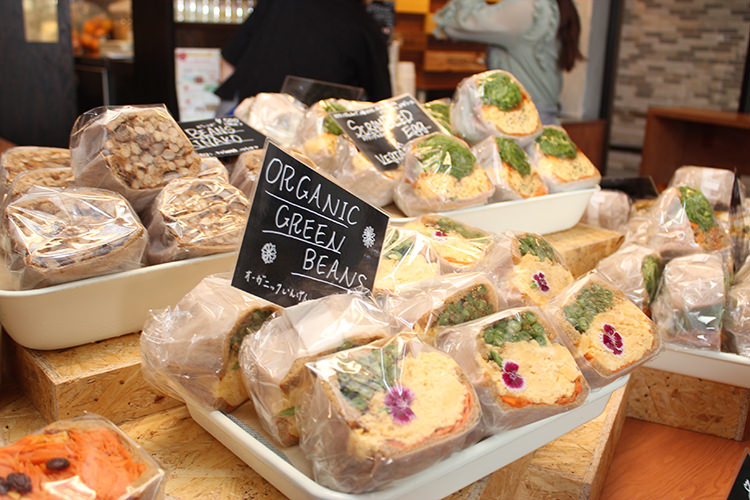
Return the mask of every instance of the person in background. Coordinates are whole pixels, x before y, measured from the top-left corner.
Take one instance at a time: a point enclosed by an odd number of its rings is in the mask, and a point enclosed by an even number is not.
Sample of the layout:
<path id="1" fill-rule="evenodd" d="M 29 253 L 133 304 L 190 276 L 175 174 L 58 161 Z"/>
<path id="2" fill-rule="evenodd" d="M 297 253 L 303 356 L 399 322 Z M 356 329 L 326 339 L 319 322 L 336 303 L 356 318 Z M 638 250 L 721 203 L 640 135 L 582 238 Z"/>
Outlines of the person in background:
<path id="1" fill-rule="evenodd" d="M 435 14 L 435 37 L 487 43 L 487 66 L 491 69 L 500 69 L 510 72 L 521 82 L 532 97 L 544 124 L 558 124 L 559 96 L 562 87 L 562 72 L 571 70 L 577 61 L 585 59 L 579 50 L 580 20 L 572 0 L 499 0 L 491 3 L 485 0 L 451 0 L 446 6 Z"/>
<path id="2" fill-rule="evenodd" d="M 258 0 L 253 12 L 238 29 L 222 51 L 222 82 L 216 92 L 223 102 L 237 103 L 260 92 L 279 92 L 287 74 L 365 88 L 367 100 L 376 101 L 391 97 L 387 44 L 380 28 L 368 13 L 362 0 Z"/>

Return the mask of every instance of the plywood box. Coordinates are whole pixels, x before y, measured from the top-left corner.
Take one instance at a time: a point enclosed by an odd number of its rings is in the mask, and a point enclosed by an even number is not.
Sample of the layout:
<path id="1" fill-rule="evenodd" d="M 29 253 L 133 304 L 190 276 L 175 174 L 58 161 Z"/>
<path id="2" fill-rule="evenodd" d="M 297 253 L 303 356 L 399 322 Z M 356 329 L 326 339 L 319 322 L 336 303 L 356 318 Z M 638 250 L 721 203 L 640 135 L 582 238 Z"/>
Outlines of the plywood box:
<path id="1" fill-rule="evenodd" d="M 578 277 L 593 269 L 599 261 L 615 252 L 620 246 L 624 239 L 624 234 L 585 224 L 580 223 L 570 229 L 544 235 L 545 239 L 560 253 L 574 277 Z"/>
<path id="2" fill-rule="evenodd" d="M 631 387 L 627 407 L 627 416 L 651 422 L 736 440 L 743 440 L 748 422 L 748 413 L 750 409 L 750 389 L 743 388 L 683 375 L 645 367 L 640 367 L 631 374 Z"/>

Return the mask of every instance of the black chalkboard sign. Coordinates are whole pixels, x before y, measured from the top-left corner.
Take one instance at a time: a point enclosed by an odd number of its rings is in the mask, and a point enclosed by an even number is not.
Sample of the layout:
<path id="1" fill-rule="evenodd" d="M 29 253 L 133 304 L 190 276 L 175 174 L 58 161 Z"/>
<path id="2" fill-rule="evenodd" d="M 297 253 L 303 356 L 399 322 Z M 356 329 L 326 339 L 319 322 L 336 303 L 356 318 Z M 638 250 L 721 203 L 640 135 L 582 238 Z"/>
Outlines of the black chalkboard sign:
<path id="1" fill-rule="evenodd" d="M 369 205 L 314 169 L 302 163 L 269 141 L 256 188 L 250 214 L 232 281 L 234 286 L 284 307 L 293 305 L 306 300 L 356 289 L 372 290 L 380 252 L 389 216 L 378 209 Z"/>
<path id="2" fill-rule="evenodd" d="M 195 121 L 181 122 L 180 126 L 186 134 L 196 152 L 202 156 L 217 157 L 217 158 L 237 156 L 243 152 L 262 148 L 266 140 L 265 136 L 236 117 L 235 116 L 224 117 Z"/>
<path id="3" fill-rule="evenodd" d="M 601 188 L 609 190 L 616 190 L 624 192 L 631 198 L 635 200 L 644 199 L 652 199 L 658 197 L 658 191 L 653 180 L 650 176 L 648 177 L 603 177 L 600 182 Z"/>
<path id="4" fill-rule="evenodd" d="M 361 110 L 337 112 L 328 114 L 334 119 L 362 153 L 380 170 L 391 170 L 398 167 L 404 155 L 404 146 L 409 140 L 442 130 L 439 126 L 412 96 L 405 95 L 381 101 L 370 107 Z"/>
<path id="5" fill-rule="evenodd" d="M 280 92 L 289 94 L 308 106 L 310 106 L 319 101 L 330 98 L 334 98 L 350 100 L 362 100 L 365 96 L 365 92 L 364 88 L 291 75 L 287 75 L 284 81 Z"/>
<path id="6" fill-rule="evenodd" d="M 750 500 L 750 449 L 746 449 L 737 476 L 727 499 L 728 500 Z"/>

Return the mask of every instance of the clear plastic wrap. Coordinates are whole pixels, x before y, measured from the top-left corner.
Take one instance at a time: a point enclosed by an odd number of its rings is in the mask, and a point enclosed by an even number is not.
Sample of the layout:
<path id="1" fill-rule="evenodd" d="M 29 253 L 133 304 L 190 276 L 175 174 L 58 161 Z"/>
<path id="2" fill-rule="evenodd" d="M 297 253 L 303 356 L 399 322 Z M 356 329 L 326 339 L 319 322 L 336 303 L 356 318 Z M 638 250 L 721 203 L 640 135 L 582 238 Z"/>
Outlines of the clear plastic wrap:
<path id="1" fill-rule="evenodd" d="M 74 185 L 75 180 L 72 168 L 68 167 L 51 167 L 22 172 L 16 175 L 8 187 L 5 198 L 2 202 L 6 205 L 11 201 L 26 193 L 35 187 L 45 187 L 64 188 Z"/>
<path id="2" fill-rule="evenodd" d="M 408 216 L 413 216 L 436 212 L 443 212 L 487 203 L 495 189 L 487 173 L 479 164 L 467 144 L 456 137 L 441 133 L 434 133 L 413 140 L 405 145 L 405 156 L 402 162 L 403 174 L 394 188 L 394 202 L 402 212 Z"/>
<path id="3" fill-rule="evenodd" d="M 164 497 L 165 472 L 144 449 L 108 420 L 97 415 L 89 414 L 78 418 L 59 420 L 0 449 L 0 477 L 4 478 L 2 496 L 6 498 L 21 499 L 90 500 L 157 500 Z"/>
<path id="4" fill-rule="evenodd" d="M 612 283 L 624 293 L 626 297 L 643 310 L 646 314 L 650 314 L 650 306 L 656 295 L 661 278 L 663 267 L 660 256 L 655 250 L 636 244 L 628 244 L 622 246 L 614 253 L 598 262 L 595 271 Z"/>
<path id="5" fill-rule="evenodd" d="M 373 289 L 376 294 L 385 293 L 399 293 L 400 288 L 405 284 L 430 278 L 440 274 L 440 264 L 437 254 L 426 237 L 415 231 L 389 226 L 386 231 L 384 242 L 381 252 Z"/>
<path id="6" fill-rule="evenodd" d="M 210 409 L 229 410 L 240 405 L 248 399 L 238 364 L 240 344 L 245 337 L 257 331 L 279 307 L 232 286 L 229 275 L 212 275 L 203 279 L 174 306 L 159 310 L 152 310 L 144 326 L 140 339 L 142 362 L 142 371 L 147 381 L 166 394 L 183 401 L 188 398 Z"/>
<path id="7" fill-rule="evenodd" d="M 338 183 L 372 205 L 380 207 L 390 204 L 393 200 L 394 186 L 402 173 L 402 169 L 382 170 L 378 169 L 365 155 L 361 153 L 353 142 L 343 135 L 337 138 L 336 155 L 335 178 Z"/>
<path id="8" fill-rule="evenodd" d="M 481 415 L 480 403 L 467 377 L 453 359 L 447 355 L 421 342 L 413 335 L 406 333 L 362 347 L 335 354 L 306 365 L 310 386 L 301 400 L 297 417 L 301 433 L 300 446 L 312 463 L 314 479 L 322 485 L 342 492 L 357 493 L 373 490 L 426 468 L 473 443 L 476 438 Z"/>
<path id="9" fill-rule="evenodd" d="M 447 98 L 441 98 L 425 103 L 424 108 L 438 124 L 444 132 L 453 135 L 457 135 L 451 124 L 450 113 L 451 99 Z"/>
<path id="10" fill-rule="evenodd" d="M 71 134 L 70 143 L 72 165 L 76 179 L 76 184 L 107 189 L 122 194 L 139 213 L 146 209 L 164 185 L 172 179 L 177 177 L 197 175 L 201 168 L 201 159 L 195 152 L 189 140 L 164 106 L 117 106 L 96 108 L 81 115 L 74 124 Z"/>
<path id="11" fill-rule="evenodd" d="M 497 293 L 490 277 L 483 273 L 454 273 L 408 284 L 402 287 L 397 295 L 383 297 L 383 307 L 392 319 L 394 331 L 413 330 L 423 342 L 434 345 L 436 331 L 438 327 L 460 324 L 486 316 L 498 311 Z"/>
<path id="12" fill-rule="evenodd" d="M 589 395 L 589 386 L 570 352 L 562 342 L 553 325 L 538 307 L 526 307 L 506 310 L 463 325 L 440 328 L 436 345 L 455 359 L 470 379 L 482 404 L 484 434 L 491 434 L 521 426 L 580 406 Z"/>
<path id="13" fill-rule="evenodd" d="M 700 166 L 683 166 L 674 171 L 668 187 L 674 187 L 687 186 L 701 191 L 706 198 L 715 210 L 728 211 L 730 206 L 734 180 L 734 171 L 727 169 L 706 167 Z"/>
<path id="14" fill-rule="evenodd" d="M 300 124 L 297 134 L 297 142 L 300 146 L 302 152 L 307 156 L 321 169 L 334 175 L 337 166 L 336 155 L 338 138 L 343 132 L 339 125 L 327 113 L 334 112 L 350 111 L 372 106 L 372 103 L 361 101 L 352 101 L 341 99 L 326 99 L 313 104 L 307 111 L 304 118 Z"/>
<path id="15" fill-rule="evenodd" d="M 460 82 L 453 95 L 450 113 L 451 124 L 458 133 L 471 144 L 475 144 L 489 136 L 505 137 L 513 140 L 524 148 L 542 131 L 542 125 L 538 111 L 526 90 L 512 74 L 501 70 L 491 70 L 468 77 Z"/>
<path id="16" fill-rule="evenodd" d="M 425 215 L 416 220 L 406 223 L 404 228 L 416 231 L 423 235 L 428 237 L 440 260 L 442 273 L 477 270 L 483 266 L 485 257 L 491 252 L 493 244 L 493 236 L 490 232 L 464 224 L 448 217 L 436 215 Z"/>
<path id="17" fill-rule="evenodd" d="M 657 326 L 632 302 L 612 284 L 592 272 L 580 278 L 551 301 L 546 310 L 559 327 L 563 341 L 571 351 L 591 388 L 602 387 L 616 378 L 626 374 L 658 353 L 662 344 Z"/>
<path id="18" fill-rule="evenodd" d="M 719 351 L 722 343 L 721 335 L 726 304 L 728 279 L 725 262 L 717 254 L 693 254 L 674 259 L 666 264 L 658 294 L 652 305 L 652 316 L 664 333 L 664 338 L 667 342 L 704 349 Z"/>
<path id="19" fill-rule="evenodd" d="M 729 346 L 732 351 L 743 356 L 750 357 L 750 262 L 748 260 L 738 272 L 735 277 L 735 281 L 728 294 L 725 329 Z"/>
<path id="20" fill-rule="evenodd" d="M 307 109 L 305 105 L 290 95 L 281 93 L 261 93 L 245 99 L 235 108 L 233 114 L 247 124 L 284 147 L 296 147 L 297 130 L 305 115 Z"/>
<path id="21" fill-rule="evenodd" d="M 581 219 L 581 222 L 611 230 L 620 231 L 624 231 L 627 223 L 630 217 L 631 203 L 629 196 L 625 193 L 621 191 L 611 190 L 601 190 L 592 194 L 585 211 Z"/>
<path id="22" fill-rule="evenodd" d="M 265 154 L 265 149 L 258 149 L 241 153 L 235 162 L 230 178 L 230 183 L 244 193 L 249 199 L 253 195 L 255 186 L 260 172 Z"/>
<path id="23" fill-rule="evenodd" d="M 148 222 L 149 245 L 147 254 L 149 263 L 154 264 L 237 250 L 241 243 L 245 230 L 250 209 L 250 203 L 247 198 L 240 190 L 216 177 L 204 178 L 181 178 L 170 181 L 159 194 L 152 205 Z"/>
<path id="24" fill-rule="evenodd" d="M 518 200 L 547 194 L 547 189 L 539 176 L 531 166 L 528 156 L 524 150 L 510 139 L 495 137 L 489 137 L 475 145 L 472 149 L 477 158 L 478 163 L 484 168 L 496 189 L 491 201 Z"/>
<path id="25" fill-rule="evenodd" d="M 0 195 L 4 194 L 16 176 L 25 172 L 51 168 L 71 168 L 71 154 L 69 149 L 63 148 L 42 147 L 34 146 L 19 146 L 8 149 L 0 155 Z"/>
<path id="26" fill-rule="evenodd" d="M 277 442 L 286 447 L 296 444 L 300 435 L 295 420 L 295 406 L 302 387 L 304 364 L 320 356 L 383 338 L 390 334 L 388 318 L 373 300 L 357 293 L 332 295 L 307 301 L 285 309 L 280 315 L 267 323 L 255 334 L 245 339 L 240 350 L 240 365 L 244 382 L 263 427 Z"/>
<path id="27" fill-rule="evenodd" d="M 197 177 L 204 178 L 216 178 L 224 182 L 229 182 L 229 176 L 227 168 L 224 165 L 219 159 L 212 157 L 208 157 L 206 158 L 201 158 L 201 167 Z"/>
<path id="28" fill-rule="evenodd" d="M 545 126 L 541 134 L 536 137 L 533 144 L 528 149 L 532 164 L 536 169 L 550 193 L 564 192 L 595 187 L 601 180 L 601 173 L 571 139 L 563 128 L 556 126 Z"/>
<path id="29" fill-rule="evenodd" d="M 635 215 L 631 215 L 624 228 L 624 235 L 623 246 L 629 244 L 634 244 L 642 246 L 648 246 L 649 242 L 649 236 L 653 231 L 652 227 L 655 223 L 654 219 L 648 215 L 639 214 Z"/>
<path id="30" fill-rule="evenodd" d="M 720 225 L 712 208 L 707 200 L 698 190 L 685 186 L 677 188 L 667 188 L 660 195 L 657 201 L 650 209 L 649 216 L 652 220 L 648 237 L 648 246 L 657 250 L 665 260 L 688 254 L 719 251 L 728 257 L 731 252 L 729 236 L 726 230 Z"/>
<path id="31" fill-rule="evenodd" d="M 509 231 L 497 235 L 491 259 L 486 260 L 485 268 L 493 277 L 498 293 L 499 310 L 528 305 L 543 305 L 575 280 L 566 265 L 561 255 L 540 234 Z"/>
<path id="32" fill-rule="evenodd" d="M 9 242 L 7 260 L 8 268 L 17 280 L 19 289 L 36 288 L 96 276 L 134 269 L 142 266 L 142 261 L 147 242 L 147 233 L 132 208 L 122 196 L 108 191 L 91 188 L 75 187 L 63 189 L 35 187 L 26 194 L 11 202 L 5 209 L 3 222 Z"/>

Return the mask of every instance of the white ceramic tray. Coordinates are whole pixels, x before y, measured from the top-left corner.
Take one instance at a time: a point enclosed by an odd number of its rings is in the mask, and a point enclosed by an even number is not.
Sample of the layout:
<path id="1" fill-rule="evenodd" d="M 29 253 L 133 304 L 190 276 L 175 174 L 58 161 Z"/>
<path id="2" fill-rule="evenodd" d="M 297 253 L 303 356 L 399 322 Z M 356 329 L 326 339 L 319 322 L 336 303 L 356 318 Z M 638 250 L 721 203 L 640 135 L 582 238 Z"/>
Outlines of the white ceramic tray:
<path id="1" fill-rule="evenodd" d="M 150 266 L 134 270 L 32 290 L 14 291 L 0 289 L 0 324 L 18 344 L 28 348 L 45 350 L 66 348 L 140 331 L 147 318 L 148 311 L 175 304 L 205 276 L 216 273 L 232 271 L 238 254 L 233 252 Z"/>
<path id="2" fill-rule="evenodd" d="M 551 194 L 527 199 L 501 202 L 458 210 L 444 213 L 448 216 L 463 223 L 497 233 L 507 230 L 525 231 L 545 234 L 569 229 L 579 222 L 593 193 L 599 191 L 601 187 L 597 186 L 589 189 Z M 395 224 L 407 223 L 417 217 L 405 217 L 399 212 L 391 212 L 391 222 Z"/>
<path id="3" fill-rule="evenodd" d="M 647 367 L 660 370 L 694 377 L 744 388 L 750 388 L 750 357 L 741 356 L 737 354 L 696 349 L 665 343 L 663 350 L 659 355 L 645 363 Z"/>
<path id="4" fill-rule="evenodd" d="M 229 414 L 209 410 L 190 402 L 186 405 L 193 419 L 242 460 L 292 500 L 361 500 L 440 499 L 474 482 L 602 414 L 612 392 L 626 385 L 629 376 L 624 376 L 604 387 L 591 392 L 586 402 L 576 409 L 515 429 L 497 434 L 451 456 L 447 459 L 378 491 L 356 495 L 338 492 L 320 485 L 312 479 L 311 467 L 298 446 L 280 449 L 271 444 L 249 403 Z"/>

